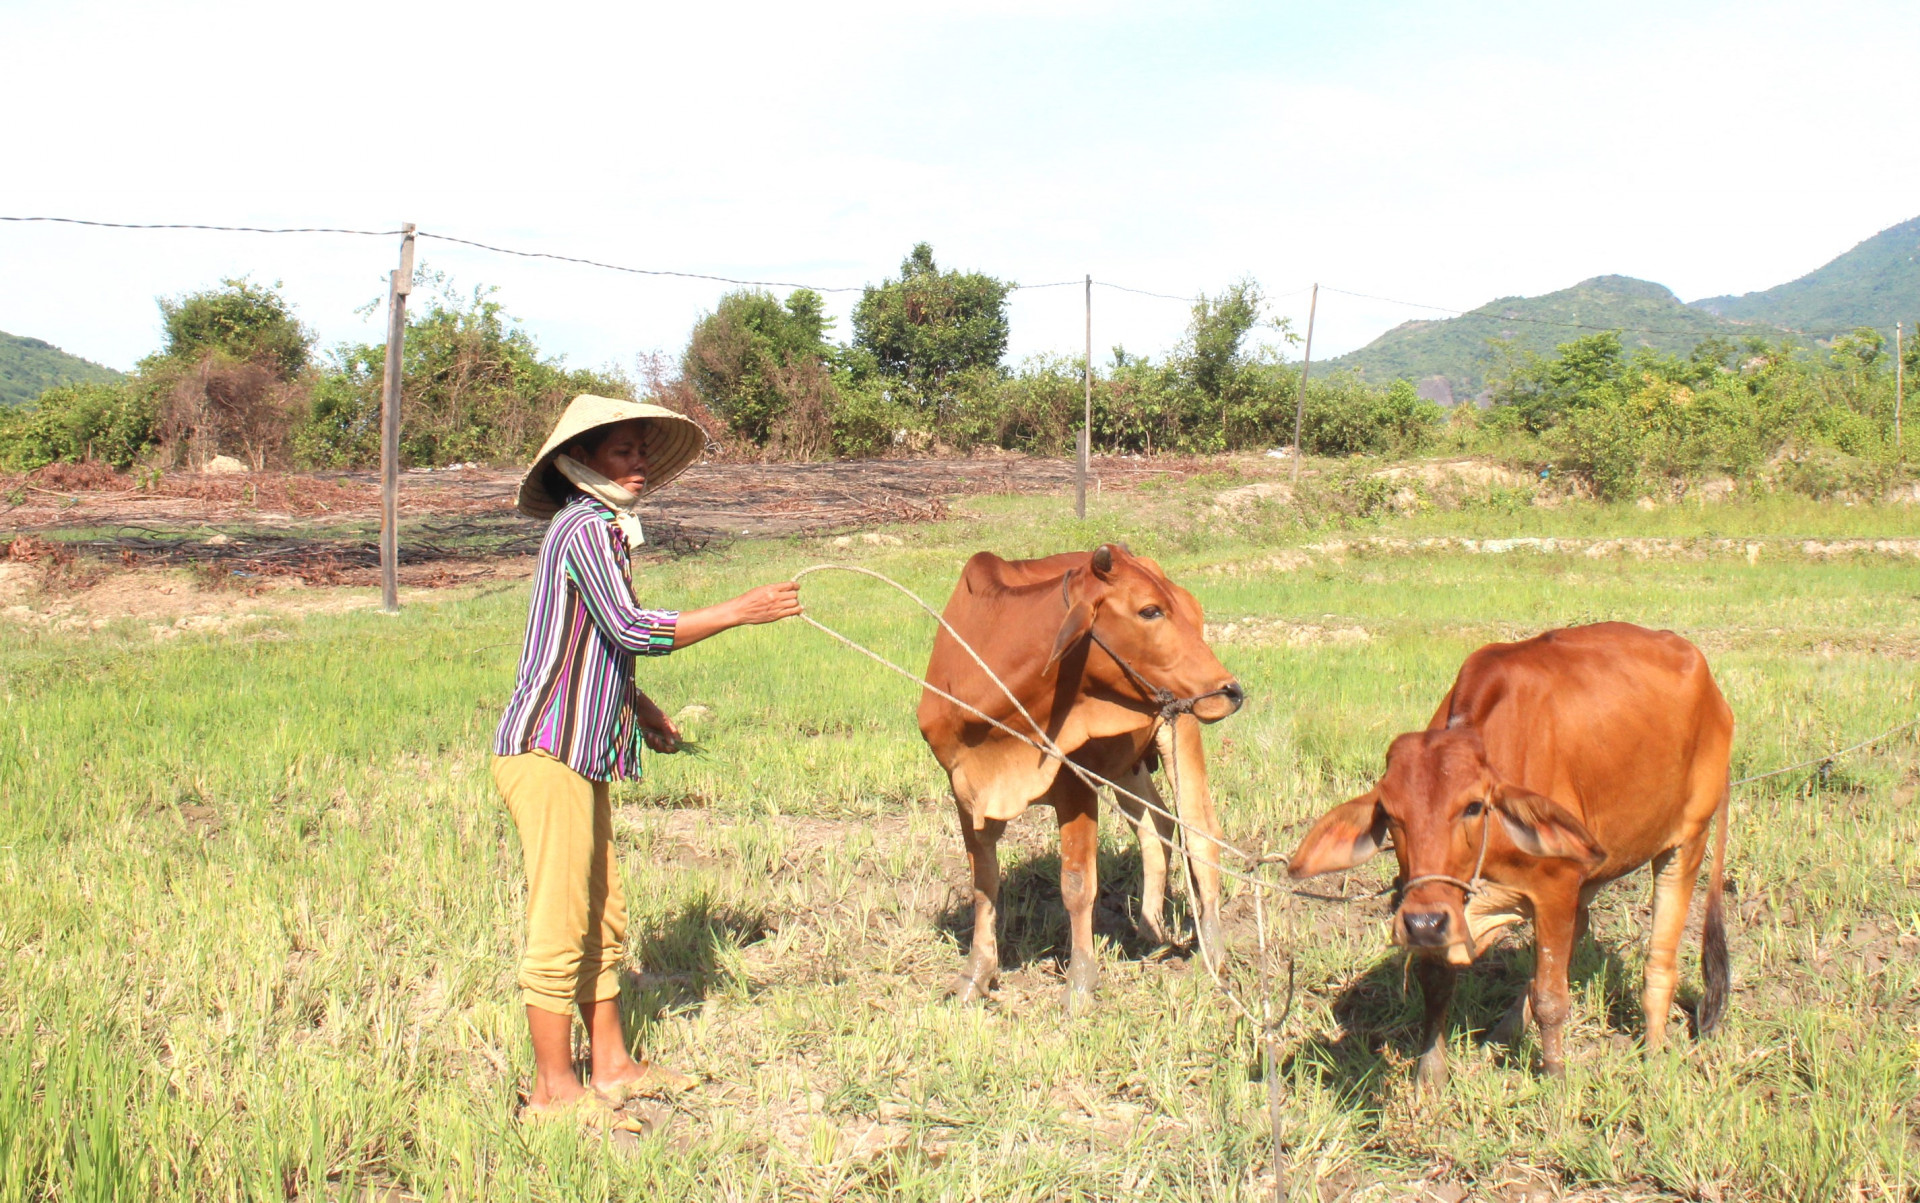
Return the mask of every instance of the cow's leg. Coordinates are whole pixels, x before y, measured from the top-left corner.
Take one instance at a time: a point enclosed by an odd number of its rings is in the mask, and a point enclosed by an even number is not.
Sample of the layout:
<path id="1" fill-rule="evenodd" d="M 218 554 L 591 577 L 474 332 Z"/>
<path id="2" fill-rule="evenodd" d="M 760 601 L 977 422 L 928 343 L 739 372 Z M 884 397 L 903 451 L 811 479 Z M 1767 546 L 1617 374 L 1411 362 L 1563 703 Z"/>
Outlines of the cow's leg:
<path id="1" fill-rule="evenodd" d="M 1678 978 L 1678 950 L 1708 837 L 1706 828 L 1682 846 L 1657 854 L 1650 863 L 1653 872 L 1652 931 L 1646 969 L 1643 999 L 1646 1050 L 1653 1051 L 1664 1046 L 1668 1017 Z"/>
<path id="2" fill-rule="evenodd" d="M 1081 1013 L 1090 1003 L 1099 976 L 1092 929 L 1094 903 L 1097 892 L 1097 794 L 1074 774 L 1061 771 L 1050 791 L 1059 825 L 1061 846 L 1061 894 L 1070 922 L 1071 952 L 1067 978 L 1066 1008 L 1071 1015 Z"/>
<path id="3" fill-rule="evenodd" d="M 1524 991 L 1510 1005 L 1488 1035 L 1488 1041 L 1511 1048 L 1517 1046 L 1524 1035 L 1531 1018 L 1531 1002 L 1530 991 Z M 1572 941 L 1568 956 L 1570 961 L 1574 951 L 1589 932 L 1590 920 L 1589 902 L 1592 895 L 1591 891 L 1583 889 L 1575 913 Z"/>
<path id="4" fill-rule="evenodd" d="M 1216 968 L 1226 964 L 1226 952 L 1221 936 L 1220 908 L 1222 851 L 1216 841 L 1223 836 L 1208 786 L 1203 743 L 1198 720 L 1190 715 L 1181 715 L 1161 724 L 1155 736 L 1163 767 L 1174 787 L 1177 812 L 1186 829 L 1184 836 L 1187 863 L 1198 901 L 1197 934 L 1206 956 L 1211 957 Z"/>
<path id="5" fill-rule="evenodd" d="M 1168 842 L 1173 839 L 1175 828 L 1170 817 L 1116 790 L 1115 801 L 1133 823 L 1138 835 L 1143 877 L 1141 897 L 1140 933 L 1143 938 L 1159 946 L 1172 943 L 1164 918 L 1168 861 Z M 1165 810 L 1165 805 L 1145 768 L 1137 765 L 1116 782 L 1121 788 Z"/>
<path id="6" fill-rule="evenodd" d="M 1571 1010 L 1568 976 L 1579 906 L 1577 897 L 1538 899 L 1535 914 L 1537 956 L 1531 996 L 1531 1012 L 1538 1025 L 1545 1074 L 1560 1077 L 1564 1072 L 1563 1036 L 1564 1026 Z"/>
<path id="7" fill-rule="evenodd" d="M 961 1002 L 981 1001 L 995 984 L 999 966 L 997 932 L 1000 874 L 997 856 L 997 843 L 1005 828 L 1005 821 L 988 819 L 981 829 L 976 830 L 967 806 L 959 805 L 959 824 L 971 867 L 973 883 L 974 922 L 970 951 L 965 966 L 951 986 L 950 995 Z"/>
<path id="8" fill-rule="evenodd" d="M 1422 956 L 1415 959 L 1415 973 L 1421 988 L 1424 1011 L 1423 1032 L 1416 1072 L 1416 1084 L 1422 1090 L 1440 1090 L 1447 1083 L 1446 1038 L 1451 1001 L 1456 981 L 1456 968 L 1440 960 Z"/>
<path id="9" fill-rule="evenodd" d="M 1528 992 L 1524 991 L 1514 1001 L 1489 1033 L 1488 1039 L 1492 1042 L 1510 1047 L 1517 1046 L 1525 1032 L 1530 1016 L 1530 1001 Z"/>

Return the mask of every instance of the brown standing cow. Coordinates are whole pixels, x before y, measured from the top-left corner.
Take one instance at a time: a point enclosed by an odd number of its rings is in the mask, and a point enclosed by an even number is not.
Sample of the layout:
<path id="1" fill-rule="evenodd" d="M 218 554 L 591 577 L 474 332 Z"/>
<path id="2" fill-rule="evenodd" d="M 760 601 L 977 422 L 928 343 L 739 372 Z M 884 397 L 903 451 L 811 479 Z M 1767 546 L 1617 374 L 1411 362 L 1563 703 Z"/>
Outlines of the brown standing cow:
<path id="1" fill-rule="evenodd" d="M 1204 643 L 1202 608 L 1153 562 L 1112 544 L 1093 551 L 1011 562 L 984 552 L 971 557 L 943 614 L 948 624 L 972 647 L 1072 761 L 1159 804 L 1149 773 L 1154 755 L 1178 759 L 1176 808 L 1183 821 L 1218 838 L 1221 832 L 1208 793 L 1198 724 L 1222 719 L 1239 708 L 1245 695 Z M 928 689 L 917 711 L 921 732 L 950 779 L 972 871 L 975 919 L 970 955 L 951 992 L 965 1001 L 984 997 L 997 975 L 998 842 L 1007 822 L 1036 802 L 1054 806 L 1061 835 L 1061 890 L 1072 928 L 1067 1001 L 1070 1012 L 1089 1001 L 1098 975 L 1092 940 L 1092 913 L 1096 892 L 1097 797 L 1091 788 L 1056 761 Z M 1029 723 L 945 629 L 937 635 L 925 678 L 932 684 L 1025 734 Z M 1172 821 L 1120 796 L 1140 835 L 1144 879 L 1142 925 L 1149 938 L 1165 942 L 1162 903 Z M 1190 836 L 1201 912 L 1197 920 L 1210 949 L 1219 949 L 1218 846 Z"/>
<path id="2" fill-rule="evenodd" d="M 1587 927 L 1589 901 L 1601 886 L 1651 862 L 1654 877 L 1652 931 L 1644 991 L 1645 1047 L 1661 1048 L 1677 979 L 1677 951 L 1713 817 L 1721 814 L 1706 908 L 1702 958 L 1705 991 L 1697 1016 L 1702 1035 L 1714 1028 L 1724 1008 L 1728 978 L 1722 899 L 1732 715 L 1697 647 L 1677 636 L 1619 622 L 1552 631 L 1521 642 L 1485 646 L 1471 655 L 1425 731 L 1400 735 L 1390 746 L 1385 774 L 1371 791 L 1323 815 L 1295 851 L 1289 870 L 1296 879 L 1352 867 L 1375 855 L 1390 832 L 1400 871 L 1392 940 L 1414 953 L 1425 1002 L 1425 1028 L 1418 1077 L 1423 1086 L 1445 1083 L 1445 1026 L 1456 970 L 1487 949 L 1498 929 L 1527 917 L 1534 922 L 1538 961 L 1531 989 L 1502 1026 L 1518 1031 L 1530 1002 L 1548 1074 L 1563 1072 L 1562 1030 L 1569 1011 L 1568 968 L 1573 948 Z"/>

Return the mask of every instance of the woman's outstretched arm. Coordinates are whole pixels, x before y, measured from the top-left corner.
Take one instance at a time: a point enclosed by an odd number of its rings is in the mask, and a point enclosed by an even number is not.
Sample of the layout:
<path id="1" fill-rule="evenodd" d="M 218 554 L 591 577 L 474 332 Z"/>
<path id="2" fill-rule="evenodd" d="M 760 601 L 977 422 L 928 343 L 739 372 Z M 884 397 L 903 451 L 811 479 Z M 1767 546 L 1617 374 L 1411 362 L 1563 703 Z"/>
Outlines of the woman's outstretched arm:
<path id="1" fill-rule="evenodd" d="M 757 587 L 727 601 L 690 611 L 652 610 L 637 606 L 608 541 L 611 534 L 595 524 L 581 527 L 567 547 L 567 566 L 595 623 L 622 647 L 638 654 L 660 654 L 684 648 L 729 628 L 771 622 L 800 614 L 797 583 L 789 581 Z"/>
<path id="2" fill-rule="evenodd" d="M 676 650 L 691 645 L 720 632 L 737 626 L 762 624 L 798 615 L 802 612 L 798 597 L 798 583 L 788 581 L 758 587 L 727 601 L 699 609 L 680 612 L 675 628 L 672 647 Z"/>

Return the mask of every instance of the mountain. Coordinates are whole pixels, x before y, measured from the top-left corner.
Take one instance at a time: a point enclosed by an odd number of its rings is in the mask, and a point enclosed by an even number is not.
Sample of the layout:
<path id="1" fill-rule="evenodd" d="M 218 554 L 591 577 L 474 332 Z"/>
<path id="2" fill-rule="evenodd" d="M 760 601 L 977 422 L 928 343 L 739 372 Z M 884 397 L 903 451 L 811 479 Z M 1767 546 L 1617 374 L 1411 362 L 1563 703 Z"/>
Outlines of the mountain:
<path id="1" fill-rule="evenodd" d="M 1736 296 L 1711 297 L 1691 302 L 1692 306 L 1723 317 L 1768 323 L 1827 336 L 1862 326 L 1877 327 L 1890 335 L 1896 319 L 1911 324 L 1920 319 L 1920 216 L 1884 230 L 1807 275 L 1767 290 Z"/>
<path id="2" fill-rule="evenodd" d="M 1669 289 L 1651 282 L 1615 275 L 1597 277 L 1560 291 L 1536 297 L 1505 297 L 1459 317 L 1410 321 L 1390 330 L 1361 349 L 1324 362 L 1327 369 L 1356 369 L 1374 383 L 1405 377 L 1419 383 L 1422 394 L 1447 403 L 1479 394 L 1490 372 L 1499 371 L 1499 354 L 1487 345 L 1490 339 L 1511 339 L 1516 347 L 1550 356 L 1557 345 L 1603 330 L 1620 330 L 1627 349 L 1642 347 L 1684 356 L 1707 337 L 1717 336 L 1739 344 L 1756 335 L 1774 342 L 1783 333 L 1771 325 L 1732 319 L 1683 304 Z"/>
<path id="3" fill-rule="evenodd" d="M 18 405 L 35 399 L 48 388 L 63 384 L 123 379 L 121 373 L 66 353 L 44 341 L 0 332 L 0 406 Z"/>

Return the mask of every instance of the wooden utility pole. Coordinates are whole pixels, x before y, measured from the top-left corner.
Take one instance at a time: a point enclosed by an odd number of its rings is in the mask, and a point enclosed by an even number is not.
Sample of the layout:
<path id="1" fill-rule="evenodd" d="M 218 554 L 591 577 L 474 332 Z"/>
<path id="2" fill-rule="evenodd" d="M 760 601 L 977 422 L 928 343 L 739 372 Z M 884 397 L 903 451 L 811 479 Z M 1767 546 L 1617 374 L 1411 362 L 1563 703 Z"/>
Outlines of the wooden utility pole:
<path id="1" fill-rule="evenodd" d="M 1304 404 L 1308 374 L 1311 360 L 1311 344 L 1317 307 L 1317 295 L 1318 287 L 1317 282 L 1312 287 L 1310 302 L 1309 323 L 1306 338 L 1299 388 L 1293 446 L 1291 479 L 1293 484 L 1297 485 L 1302 454 L 1301 441 L 1303 433 Z"/>
<path id="2" fill-rule="evenodd" d="M 1085 284 L 1085 341 L 1083 425 L 1079 433 L 1077 452 L 1076 495 L 1076 517 L 1082 519 L 1086 517 L 1086 499 L 1089 470 L 1091 406 L 1091 278 L 1088 273 Z"/>
<path id="3" fill-rule="evenodd" d="M 383 610 L 390 614 L 398 613 L 397 580 L 397 501 L 402 367 L 406 298 L 410 294 L 415 242 L 415 223 L 403 223 L 399 268 L 390 274 L 389 319 L 381 413 L 381 463 L 382 497 L 380 553 Z"/>
<path id="4" fill-rule="evenodd" d="M 1901 428 L 1901 415 L 1904 393 L 1903 323 L 1896 321 L 1896 404 L 1894 412 L 1894 429 L 1896 437 L 1896 450 L 1902 447 Z"/>

